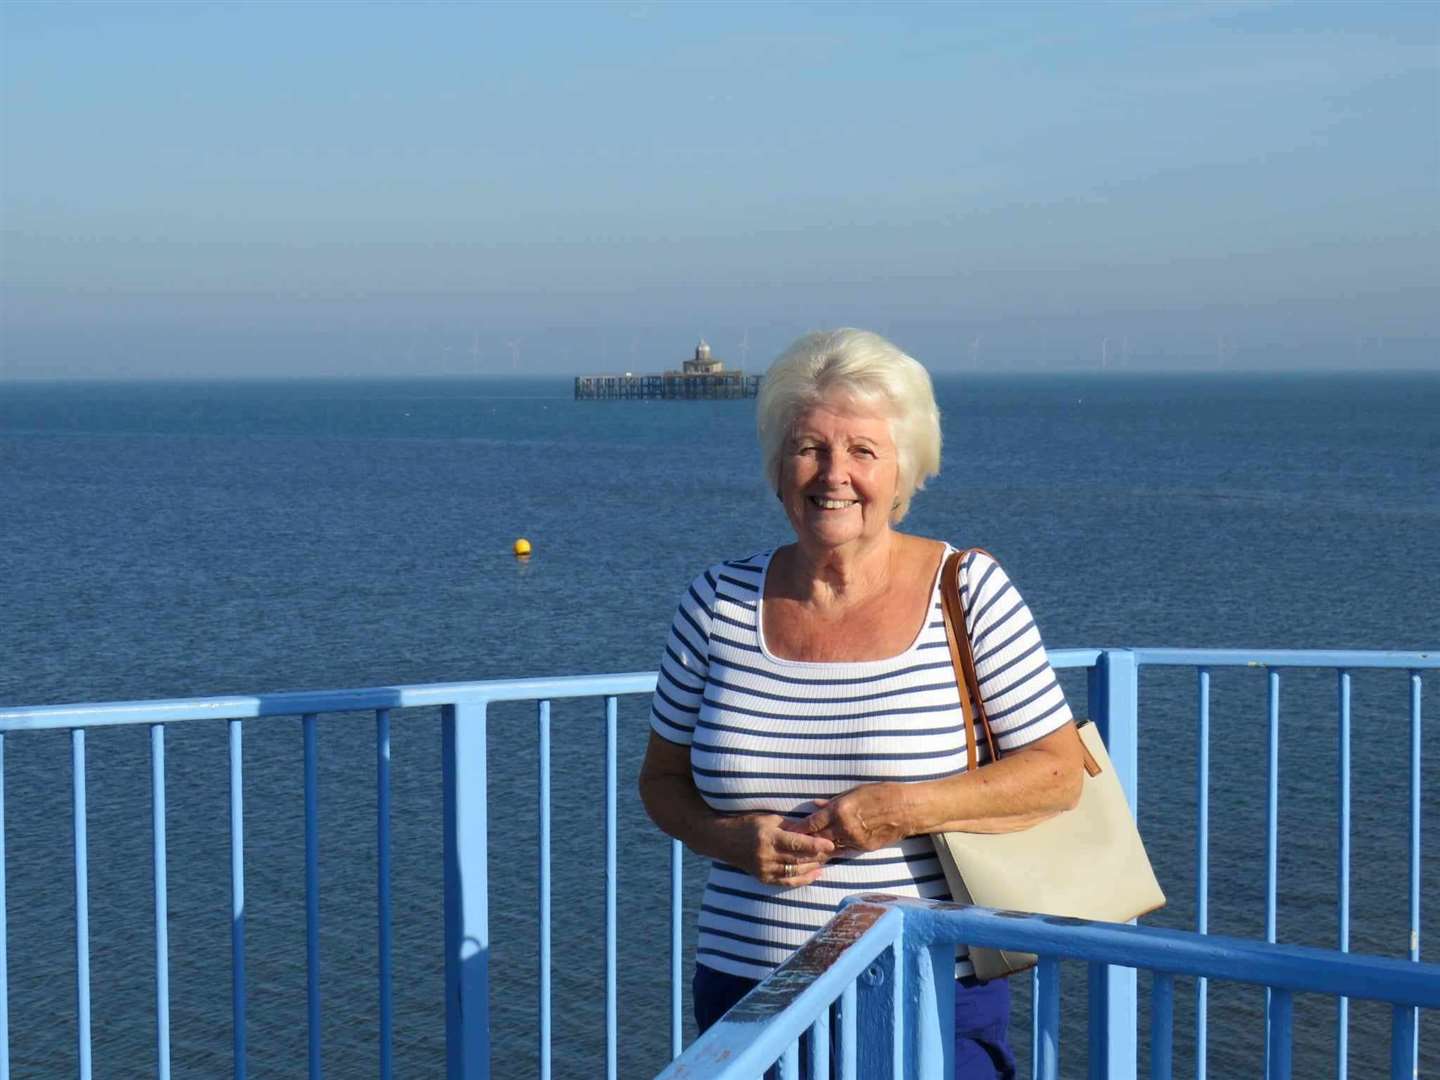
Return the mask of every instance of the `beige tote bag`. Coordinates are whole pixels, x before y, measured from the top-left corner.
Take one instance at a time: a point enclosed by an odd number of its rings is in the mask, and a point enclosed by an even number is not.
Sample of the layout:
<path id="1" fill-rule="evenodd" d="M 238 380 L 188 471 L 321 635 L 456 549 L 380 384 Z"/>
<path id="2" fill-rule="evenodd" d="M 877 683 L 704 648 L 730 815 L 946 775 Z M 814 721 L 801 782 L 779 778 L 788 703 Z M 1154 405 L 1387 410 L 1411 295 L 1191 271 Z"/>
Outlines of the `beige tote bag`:
<path id="1" fill-rule="evenodd" d="M 1123 792 L 1095 724 L 1081 719 L 1077 728 L 1085 756 L 1085 776 L 1078 806 L 1022 831 L 996 834 L 953 832 L 934 834 L 933 839 L 954 900 L 992 908 L 1122 922 L 1162 907 L 1165 902 Z M 978 684 L 959 588 L 959 569 L 972 550 L 951 554 L 941 571 L 941 588 L 946 631 L 965 721 L 968 769 L 977 769 L 977 726 L 989 749 L 990 763 L 998 758 Z M 973 947 L 969 950 L 977 979 L 989 980 L 1034 966 L 1035 955 Z"/>

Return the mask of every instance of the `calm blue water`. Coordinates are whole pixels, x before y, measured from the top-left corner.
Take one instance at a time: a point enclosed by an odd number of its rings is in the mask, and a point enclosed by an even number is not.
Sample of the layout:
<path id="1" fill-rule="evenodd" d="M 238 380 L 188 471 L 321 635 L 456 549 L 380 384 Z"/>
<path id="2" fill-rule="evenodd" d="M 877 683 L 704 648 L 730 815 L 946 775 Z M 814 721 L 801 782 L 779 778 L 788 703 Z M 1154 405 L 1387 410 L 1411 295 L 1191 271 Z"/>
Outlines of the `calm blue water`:
<path id="1" fill-rule="evenodd" d="M 759 480 L 750 403 L 573 403 L 568 379 L 6 386 L 0 389 L 1 702 L 28 704 L 653 668 L 678 591 L 701 566 L 787 540 L 785 519 Z M 994 550 L 1027 595 L 1049 644 L 1432 648 L 1440 644 L 1440 377 L 941 378 L 945 471 L 916 501 L 907 529 Z M 12 1053 L 16 1077 L 73 1071 L 69 744 L 62 734 L 5 740 Z M 147 738 L 139 731 L 101 731 L 88 739 L 96 1075 L 140 1075 L 150 1067 L 152 1036 Z M 225 727 L 207 722 L 171 731 L 169 753 L 174 1063 L 177 1075 L 223 1075 L 230 1054 Z M 250 1065 L 256 1076 L 303 1076 L 305 979 L 299 724 L 288 718 L 246 726 Z M 322 909 L 326 1071 L 341 1078 L 374 1073 L 373 723 L 360 715 L 322 721 Z M 556 708 L 556 1073 L 594 1076 L 601 1018 L 601 716 L 595 706 Z M 400 1075 L 435 1075 L 443 1060 L 438 724 L 419 710 L 395 717 L 396 1064 Z M 499 710 L 492 749 L 497 1076 L 534 1073 L 534 758 L 530 710 Z M 1400 956 L 1405 948 L 1406 680 L 1377 674 L 1356 682 L 1353 947 Z M 1334 676 L 1287 677 L 1282 725 L 1281 939 L 1321 945 L 1335 941 Z M 1227 671 L 1214 677 L 1211 930 L 1252 936 L 1263 932 L 1264 676 Z M 665 1060 L 664 845 L 630 793 L 645 734 L 642 702 L 622 704 L 622 1073 L 646 1076 Z M 1160 671 L 1143 682 L 1141 822 L 1172 903 L 1154 922 L 1188 926 L 1194 919 L 1194 675 Z M 1214 989 L 1211 1001 L 1211 1075 L 1254 1075 L 1264 1030 L 1256 992 Z M 1333 1068 L 1332 1006 L 1300 1002 L 1297 1076 Z M 1388 1014 L 1354 1007 L 1353 1074 L 1383 1066 Z M 1426 893 L 1440 897 L 1436 784 L 1427 783 Z M 1067 1071 L 1084 1055 L 1084 1023 L 1066 1019 Z M 1177 1007 L 1178 1059 L 1189 1061 L 1189 1012 Z M 520 566 L 508 550 L 524 534 L 537 556 Z M 1440 1052 L 1433 1023 L 1422 1036 L 1428 1062 Z M 1431 782 L 1440 756 L 1432 736 L 1425 757 Z M 1427 940 L 1440 928 L 1435 900 L 1425 918 Z"/>

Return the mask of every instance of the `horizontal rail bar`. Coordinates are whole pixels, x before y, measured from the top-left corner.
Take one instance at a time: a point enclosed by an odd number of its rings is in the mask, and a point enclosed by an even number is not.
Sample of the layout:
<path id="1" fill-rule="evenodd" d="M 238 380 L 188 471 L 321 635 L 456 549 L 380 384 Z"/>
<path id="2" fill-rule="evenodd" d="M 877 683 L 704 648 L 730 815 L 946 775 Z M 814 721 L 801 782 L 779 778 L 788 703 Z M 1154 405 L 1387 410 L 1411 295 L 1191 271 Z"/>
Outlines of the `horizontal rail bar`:
<path id="1" fill-rule="evenodd" d="M 857 903 L 903 912 L 906 935 L 921 945 L 964 941 L 973 946 L 1009 949 L 1086 961 L 1304 992 L 1440 1008 L 1440 965 L 1298 946 L 1278 944 L 1137 925 L 1104 923 L 1066 917 L 1027 914 L 878 894 L 864 894 L 844 900 L 845 910 Z"/>
<path id="2" fill-rule="evenodd" d="M 450 705 L 650 693 L 656 688 L 656 671 L 527 679 L 268 693 L 251 696 L 225 696 L 130 702 L 88 703 L 0 708 L 0 732 L 160 723 L 210 719 L 242 719 L 300 716 L 311 713 L 370 712 L 380 709 L 430 707 Z"/>
<path id="3" fill-rule="evenodd" d="M 1048 654 L 1051 665 L 1055 669 L 1092 668 L 1098 664 L 1103 653 L 1101 649 L 1085 648 L 1052 649 Z"/>
<path id="4" fill-rule="evenodd" d="M 1239 666 L 1245 667 L 1411 669 L 1440 669 L 1440 651 L 1331 650 L 1138 648 L 1133 650 L 1137 664 L 1144 666 Z"/>
<path id="5" fill-rule="evenodd" d="M 250 719 L 319 713 L 366 712 L 384 709 L 651 693 L 658 677 L 653 671 L 505 680 L 387 686 L 353 689 L 278 692 L 249 696 L 233 695 L 145 701 L 65 704 L 0 708 L 0 732 L 161 723 L 209 719 Z M 1440 668 L 1440 652 L 1297 650 L 1225 650 L 1142 648 L 1133 650 L 1137 664 L 1155 666 L 1232 666 L 1425 670 Z M 1049 654 L 1054 668 L 1094 667 L 1102 652 L 1096 648 L 1056 649 Z"/>

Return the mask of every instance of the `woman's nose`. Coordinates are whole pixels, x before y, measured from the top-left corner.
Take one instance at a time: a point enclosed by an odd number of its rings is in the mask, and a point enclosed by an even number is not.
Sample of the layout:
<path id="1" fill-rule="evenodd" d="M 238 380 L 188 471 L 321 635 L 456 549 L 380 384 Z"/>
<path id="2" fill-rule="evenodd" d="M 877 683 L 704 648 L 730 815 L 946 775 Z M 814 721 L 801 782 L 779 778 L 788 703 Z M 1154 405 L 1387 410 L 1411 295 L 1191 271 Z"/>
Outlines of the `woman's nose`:
<path id="1" fill-rule="evenodd" d="M 831 454 L 822 456 L 820 466 L 821 478 L 830 486 L 842 486 L 848 479 L 848 475 L 845 470 L 845 462 L 843 456 Z"/>

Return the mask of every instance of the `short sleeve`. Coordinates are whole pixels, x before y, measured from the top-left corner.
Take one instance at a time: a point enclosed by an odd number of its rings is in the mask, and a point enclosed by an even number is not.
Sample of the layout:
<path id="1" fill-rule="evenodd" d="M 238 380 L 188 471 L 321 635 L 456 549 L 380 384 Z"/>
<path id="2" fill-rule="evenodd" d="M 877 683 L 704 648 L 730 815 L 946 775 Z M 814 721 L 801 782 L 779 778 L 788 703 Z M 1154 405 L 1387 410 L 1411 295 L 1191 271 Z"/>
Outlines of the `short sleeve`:
<path id="1" fill-rule="evenodd" d="M 978 551 L 969 555 L 961 574 L 961 588 L 980 692 L 999 751 L 1015 750 L 1054 731 L 1074 719 L 1052 667 L 1030 610 L 1001 566 L 990 555 Z"/>
<path id="2" fill-rule="evenodd" d="M 714 578 L 707 572 L 694 580 L 681 598 L 671 625 L 660 664 L 656 691 L 652 699 L 651 728 L 660 736 L 670 742 L 687 746 L 691 743 L 704 692 L 707 675 L 710 628 L 715 601 Z"/>

